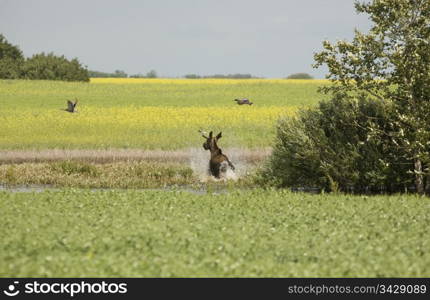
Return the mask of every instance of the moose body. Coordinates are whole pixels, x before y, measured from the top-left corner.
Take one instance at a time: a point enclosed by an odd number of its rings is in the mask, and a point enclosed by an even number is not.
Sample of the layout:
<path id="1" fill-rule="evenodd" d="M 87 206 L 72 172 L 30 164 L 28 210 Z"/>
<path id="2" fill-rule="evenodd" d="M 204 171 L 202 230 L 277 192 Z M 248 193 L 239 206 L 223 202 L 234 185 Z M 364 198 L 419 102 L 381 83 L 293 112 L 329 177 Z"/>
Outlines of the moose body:
<path id="1" fill-rule="evenodd" d="M 211 175 L 218 179 L 224 174 L 226 173 L 228 166 L 233 170 L 235 169 L 234 165 L 230 161 L 227 156 L 223 154 L 221 149 L 218 147 L 217 142 L 222 136 L 221 132 L 215 137 L 213 137 L 213 132 L 211 131 L 208 136 L 202 135 L 206 140 L 202 147 L 206 150 L 210 150 L 211 156 L 209 163 L 209 171 Z"/>

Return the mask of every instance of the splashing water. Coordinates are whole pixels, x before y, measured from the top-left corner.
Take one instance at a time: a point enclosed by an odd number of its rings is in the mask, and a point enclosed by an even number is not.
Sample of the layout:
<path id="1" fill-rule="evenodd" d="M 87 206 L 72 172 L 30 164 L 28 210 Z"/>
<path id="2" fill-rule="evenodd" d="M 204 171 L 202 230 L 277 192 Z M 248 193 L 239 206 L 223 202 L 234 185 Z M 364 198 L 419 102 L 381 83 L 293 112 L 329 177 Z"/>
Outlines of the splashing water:
<path id="1" fill-rule="evenodd" d="M 206 180 L 209 176 L 208 165 L 208 156 L 205 152 L 204 150 L 196 148 L 190 148 L 189 151 L 189 160 L 190 166 L 193 171 L 198 177 L 201 181 L 206 181 L 205 178 Z"/>
<path id="2" fill-rule="evenodd" d="M 202 182 L 206 182 L 212 180 L 218 180 L 209 174 L 209 162 L 210 156 L 209 152 L 202 149 L 196 148 L 189 148 L 189 160 L 190 166 L 194 172 Z M 236 150 L 228 149 L 227 148 L 225 152 L 229 159 L 235 167 L 235 170 L 232 170 L 225 161 L 225 165 L 226 171 L 220 180 L 233 180 L 235 181 L 246 174 L 249 168 L 248 164 L 241 158 L 241 151 Z"/>

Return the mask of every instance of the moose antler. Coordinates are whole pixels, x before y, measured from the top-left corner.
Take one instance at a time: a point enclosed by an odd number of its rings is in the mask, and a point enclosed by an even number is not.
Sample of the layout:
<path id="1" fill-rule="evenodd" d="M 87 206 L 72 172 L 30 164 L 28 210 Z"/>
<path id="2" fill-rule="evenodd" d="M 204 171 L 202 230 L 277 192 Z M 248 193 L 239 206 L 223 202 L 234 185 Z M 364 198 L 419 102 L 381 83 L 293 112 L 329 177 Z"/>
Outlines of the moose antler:
<path id="1" fill-rule="evenodd" d="M 207 139 L 209 137 L 205 136 L 208 134 L 207 133 L 201 129 L 199 129 L 198 132 L 202 134 L 203 137 Z"/>

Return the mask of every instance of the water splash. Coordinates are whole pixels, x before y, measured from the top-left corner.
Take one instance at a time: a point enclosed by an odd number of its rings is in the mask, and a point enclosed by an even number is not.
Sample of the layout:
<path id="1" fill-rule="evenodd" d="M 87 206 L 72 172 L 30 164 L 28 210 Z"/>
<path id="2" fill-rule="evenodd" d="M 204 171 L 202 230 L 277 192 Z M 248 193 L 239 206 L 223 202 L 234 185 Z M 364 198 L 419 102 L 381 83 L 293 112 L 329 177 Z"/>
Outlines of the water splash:
<path id="1" fill-rule="evenodd" d="M 221 179 L 217 179 L 210 175 L 209 170 L 209 162 L 210 156 L 209 152 L 199 148 L 189 148 L 189 160 L 190 166 L 194 173 L 197 175 L 201 182 L 224 180 L 233 180 L 235 181 L 247 174 L 250 167 L 243 158 L 242 151 L 235 149 L 226 149 L 222 152 L 225 152 L 229 159 L 235 167 L 234 171 L 230 167 L 226 166 L 226 171 Z"/>
<path id="2" fill-rule="evenodd" d="M 189 160 L 190 166 L 193 171 L 198 177 L 201 181 L 207 181 L 207 178 L 210 177 L 208 169 L 208 161 L 209 163 L 208 154 L 202 149 L 194 148 L 190 148 L 189 151 Z"/>

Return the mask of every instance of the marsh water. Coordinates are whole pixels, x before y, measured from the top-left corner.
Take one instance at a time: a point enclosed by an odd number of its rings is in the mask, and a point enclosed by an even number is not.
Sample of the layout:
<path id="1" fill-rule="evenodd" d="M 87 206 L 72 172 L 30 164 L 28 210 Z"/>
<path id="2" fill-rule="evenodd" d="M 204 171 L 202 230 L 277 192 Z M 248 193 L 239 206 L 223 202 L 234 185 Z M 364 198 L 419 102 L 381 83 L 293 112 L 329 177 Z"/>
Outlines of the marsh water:
<path id="1" fill-rule="evenodd" d="M 98 191 L 153 191 L 176 192 L 180 191 L 199 195 L 208 194 L 225 194 L 232 190 L 226 187 L 210 187 L 210 188 L 202 186 L 198 187 L 194 186 L 170 186 L 172 187 L 152 188 L 132 188 L 128 189 L 126 188 L 72 188 L 75 190 Z M 48 191 L 58 191 L 66 189 L 73 189 L 70 187 L 61 187 L 50 185 L 34 185 L 13 185 L 15 186 L 0 185 L 0 192 L 5 191 L 5 192 L 20 193 L 38 193 Z M 238 188 L 243 190 L 246 188 Z"/>

